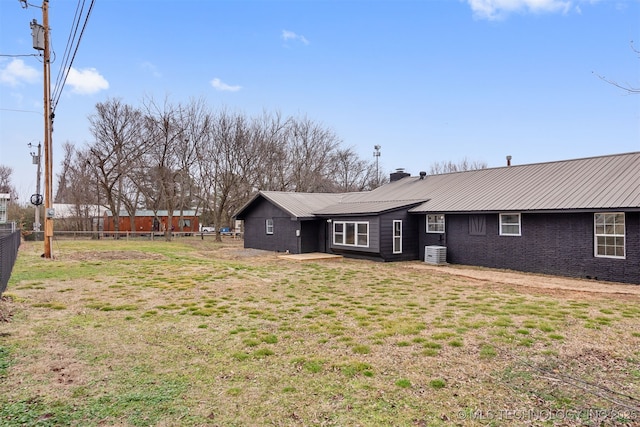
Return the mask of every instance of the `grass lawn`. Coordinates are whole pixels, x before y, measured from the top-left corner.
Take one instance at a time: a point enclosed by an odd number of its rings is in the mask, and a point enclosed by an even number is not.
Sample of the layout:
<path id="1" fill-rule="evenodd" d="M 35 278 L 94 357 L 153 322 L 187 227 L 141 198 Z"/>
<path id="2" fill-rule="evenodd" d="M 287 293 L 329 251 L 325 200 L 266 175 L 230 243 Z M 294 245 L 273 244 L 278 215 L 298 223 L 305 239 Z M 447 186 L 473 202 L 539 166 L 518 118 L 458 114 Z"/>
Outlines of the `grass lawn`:
<path id="1" fill-rule="evenodd" d="M 272 253 L 242 249 L 240 241 L 218 243 L 196 237 L 177 241 L 54 241 L 55 260 L 42 259 L 42 243 L 23 242 L 8 288 L 0 302 L 0 425 L 5 426 L 331 426 L 640 425 L 640 295 L 537 288 L 478 280 L 423 267 L 421 262 L 379 263 L 349 259 L 312 262 L 284 261 Z"/>

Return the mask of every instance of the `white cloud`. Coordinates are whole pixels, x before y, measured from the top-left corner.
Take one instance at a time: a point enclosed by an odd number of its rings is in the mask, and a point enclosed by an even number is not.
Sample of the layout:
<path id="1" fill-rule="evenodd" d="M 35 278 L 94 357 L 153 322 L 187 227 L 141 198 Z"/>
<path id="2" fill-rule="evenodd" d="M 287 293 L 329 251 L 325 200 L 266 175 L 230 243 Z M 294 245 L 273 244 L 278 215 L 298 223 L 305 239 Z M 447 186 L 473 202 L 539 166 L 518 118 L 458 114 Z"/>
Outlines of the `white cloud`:
<path id="1" fill-rule="evenodd" d="M 14 59 L 8 63 L 6 67 L 0 69 L 0 83 L 15 87 L 22 83 L 28 83 L 28 84 L 40 82 L 42 74 L 35 68 L 27 65 L 20 59 Z"/>
<path id="2" fill-rule="evenodd" d="M 294 32 L 286 30 L 282 30 L 282 34 L 281 35 L 282 39 L 286 42 L 291 40 L 295 41 L 299 41 L 305 45 L 309 45 L 309 41 L 302 35 L 299 35 Z"/>
<path id="3" fill-rule="evenodd" d="M 109 88 L 109 82 L 94 68 L 88 68 L 83 70 L 79 70 L 72 67 L 69 71 L 66 83 L 67 84 L 72 87 L 72 92 L 78 94 L 87 95 L 96 93 L 102 90 L 105 90 Z"/>
<path id="4" fill-rule="evenodd" d="M 508 15 L 515 12 L 548 13 L 559 12 L 566 13 L 572 8 L 572 1 L 566 0 L 467 0 L 473 12 L 475 17 L 482 19 L 495 20 L 504 18 Z"/>
<path id="5" fill-rule="evenodd" d="M 242 89 L 242 87 L 238 85 L 232 86 L 227 84 L 223 82 L 218 78 L 214 78 L 210 83 L 211 83 L 212 87 L 219 91 L 227 91 L 234 92 L 238 91 Z"/>

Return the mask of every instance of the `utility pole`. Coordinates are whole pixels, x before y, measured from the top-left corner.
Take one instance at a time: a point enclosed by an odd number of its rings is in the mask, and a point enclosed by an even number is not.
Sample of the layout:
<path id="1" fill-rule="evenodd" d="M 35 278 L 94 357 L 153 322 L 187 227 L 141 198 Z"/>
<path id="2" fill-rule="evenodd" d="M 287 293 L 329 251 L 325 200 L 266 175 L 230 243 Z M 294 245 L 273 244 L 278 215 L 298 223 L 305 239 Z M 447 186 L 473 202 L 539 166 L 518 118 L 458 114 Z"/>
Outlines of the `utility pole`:
<path id="1" fill-rule="evenodd" d="M 35 217 L 33 227 L 33 231 L 37 233 L 41 231 L 40 214 L 40 207 L 42 204 L 42 198 L 40 186 L 41 178 L 41 145 L 42 144 L 38 143 L 37 148 L 37 153 L 32 151 L 31 153 L 32 159 L 33 164 L 37 165 L 36 193 L 31 196 L 31 202 L 35 207 Z M 31 148 L 34 146 L 30 143 L 27 145 Z"/>
<path id="2" fill-rule="evenodd" d="M 54 211 L 52 207 L 53 200 L 52 195 L 52 128 L 53 112 L 51 106 L 50 71 L 50 47 L 49 32 L 50 30 L 48 12 L 49 0 L 43 0 L 42 7 L 43 21 L 42 25 L 37 24 L 36 19 L 31 22 L 34 49 L 43 51 L 44 83 L 44 170 L 45 177 L 44 182 L 44 205 L 45 209 L 44 228 L 44 258 L 48 259 L 52 258 L 52 247 L 51 243 L 53 235 L 53 223 Z M 24 0 L 20 0 L 23 6 L 26 7 L 28 3 Z"/>

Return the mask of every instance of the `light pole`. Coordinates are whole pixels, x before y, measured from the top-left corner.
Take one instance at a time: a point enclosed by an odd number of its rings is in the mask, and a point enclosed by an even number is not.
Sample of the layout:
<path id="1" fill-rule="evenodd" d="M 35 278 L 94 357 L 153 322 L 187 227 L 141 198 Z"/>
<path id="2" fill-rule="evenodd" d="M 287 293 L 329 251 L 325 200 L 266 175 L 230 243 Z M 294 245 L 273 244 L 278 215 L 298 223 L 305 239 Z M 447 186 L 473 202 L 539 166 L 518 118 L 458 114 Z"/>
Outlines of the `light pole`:
<path id="1" fill-rule="evenodd" d="M 375 145 L 374 148 L 375 150 L 373 154 L 376 159 L 376 187 L 380 186 L 379 185 L 379 167 L 378 169 L 379 163 L 380 152 L 381 146 L 379 145 Z"/>

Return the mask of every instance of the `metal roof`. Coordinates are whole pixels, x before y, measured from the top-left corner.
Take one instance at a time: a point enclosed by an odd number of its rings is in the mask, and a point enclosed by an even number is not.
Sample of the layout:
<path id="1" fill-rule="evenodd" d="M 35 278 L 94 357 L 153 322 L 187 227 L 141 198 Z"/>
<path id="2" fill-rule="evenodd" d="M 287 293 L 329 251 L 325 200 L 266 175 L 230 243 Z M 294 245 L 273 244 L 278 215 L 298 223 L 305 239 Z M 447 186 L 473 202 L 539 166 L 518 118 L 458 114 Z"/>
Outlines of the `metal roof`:
<path id="1" fill-rule="evenodd" d="M 313 212 L 325 207 L 339 203 L 345 195 L 345 193 L 307 193 L 293 192 L 271 191 L 260 191 L 248 202 L 241 208 L 235 216 L 240 219 L 244 218 L 244 213 L 258 198 L 263 197 L 289 214 L 294 218 L 300 219 L 303 218 L 314 218 Z"/>
<path id="2" fill-rule="evenodd" d="M 314 211 L 315 214 L 320 216 L 339 215 L 360 215 L 376 213 L 380 213 L 413 205 L 417 205 L 425 201 L 425 198 L 408 200 L 400 200 L 348 201 L 354 198 L 352 197 L 347 197 L 344 202 L 336 204 Z"/>
<path id="3" fill-rule="evenodd" d="M 410 210 L 412 212 L 537 211 L 562 210 L 624 209 L 640 209 L 640 152 L 554 162 L 496 168 L 430 176 L 422 180 L 418 178 L 406 178 L 400 181 L 397 192 L 401 194 L 415 192 L 429 195 L 430 200 Z"/>
<path id="4" fill-rule="evenodd" d="M 407 177 L 390 183 L 371 191 L 354 193 L 303 193 L 262 191 L 255 195 L 235 216 L 241 218 L 245 210 L 259 197 L 263 197 L 297 218 L 311 218 L 315 216 L 376 214 L 399 208 L 418 205 L 408 210 L 414 213 L 441 212 L 565 211 L 572 210 L 616 209 L 640 210 L 640 152 L 524 165 L 517 165 L 419 177 Z"/>

